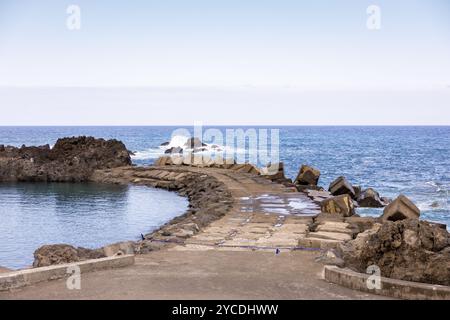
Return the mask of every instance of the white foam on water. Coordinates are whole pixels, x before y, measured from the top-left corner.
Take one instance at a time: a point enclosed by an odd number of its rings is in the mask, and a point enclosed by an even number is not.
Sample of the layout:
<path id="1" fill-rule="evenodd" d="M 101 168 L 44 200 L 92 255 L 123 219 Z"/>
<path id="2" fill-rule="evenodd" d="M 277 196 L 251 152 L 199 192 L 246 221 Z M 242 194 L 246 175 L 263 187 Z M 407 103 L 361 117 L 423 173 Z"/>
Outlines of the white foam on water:
<path id="1" fill-rule="evenodd" d="M 141 160 L 156 159 L 163 155 L 164 153 L 164 151 L 158 148 L 159 149 L 150 149 L 142 151 L 138 151 L 134 153 L 131 157 L 132 160 Z"/>

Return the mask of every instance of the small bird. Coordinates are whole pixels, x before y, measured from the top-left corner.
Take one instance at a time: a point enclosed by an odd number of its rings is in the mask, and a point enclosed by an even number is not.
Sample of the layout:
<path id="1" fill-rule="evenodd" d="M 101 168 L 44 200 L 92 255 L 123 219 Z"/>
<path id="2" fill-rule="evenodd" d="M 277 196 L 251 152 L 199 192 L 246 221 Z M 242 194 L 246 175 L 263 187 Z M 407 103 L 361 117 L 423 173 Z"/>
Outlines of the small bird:
<path id="1" fill-rule="evenodd" d="M 141 235 L 141 240 L 144 241 L 145 239 L 145 237 L 142 233 Z"/>
<path id="2" fill-rule="evenodd" d="M 280 251 L 277 247 L 275 254 L 276 252 L 276 255 L 279 255 L 280 253 Z"/>

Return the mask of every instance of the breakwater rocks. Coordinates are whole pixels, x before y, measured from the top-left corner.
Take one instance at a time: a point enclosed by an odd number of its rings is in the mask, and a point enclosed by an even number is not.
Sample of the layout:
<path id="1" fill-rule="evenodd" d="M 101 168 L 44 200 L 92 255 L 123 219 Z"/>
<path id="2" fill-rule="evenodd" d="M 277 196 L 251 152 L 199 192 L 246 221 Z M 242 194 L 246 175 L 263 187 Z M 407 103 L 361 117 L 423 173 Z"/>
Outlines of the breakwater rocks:
<path id="1" fill-rule="evenodd" d="M 19 181 L 67 182 L 79 182 L 87 180 L 92 174 L 94 170 L 110 168 L 131 165 L 130 153 L 122 142 L 115 140 L 96 139 L 92 137 L 72 137 L 58 140 L 52 149 L 49 145 L 34 147 L 29 147 L 23 146 L 19 148 L 0 145 L 0 181 L 8 181 L 12 182 Z"/>

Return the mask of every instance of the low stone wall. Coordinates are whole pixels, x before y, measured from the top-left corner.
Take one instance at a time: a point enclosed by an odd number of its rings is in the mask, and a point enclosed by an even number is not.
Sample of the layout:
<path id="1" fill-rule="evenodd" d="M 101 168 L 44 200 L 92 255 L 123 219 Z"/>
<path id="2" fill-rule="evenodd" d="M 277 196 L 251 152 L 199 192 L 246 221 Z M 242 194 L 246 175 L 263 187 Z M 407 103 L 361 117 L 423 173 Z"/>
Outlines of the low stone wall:
<path id="1" fill-rule="evenodd" d="M 72 274 L 68 272 L 70 268 L 76 266 L 80 268 L 81 274 L 83 273 L 107 269 L 119 268 L 129 266 L 135 264 L 135 259 L 134 255 L 123 255 L 125 256 L 120 256 L 97 259 L 68 264 L 64 264 L 53 266 L 30 269 L 5 273 L 0 275 L 0 291 L 6 291 L 11 289 L 15 289 L 35 284 L 40 282 L 65 278 Z"/>
<path id="2" fill-rule="evenodd" d="M 369 289 L 367 282 L 370 275 L 355 272 L 349 269 L 344 269 L 334 266 L 326 266 L 324 270 L 324 276 L 326 281 L 352 289 L 393 298 L 413 300 L 425 299 L 430 300 L 450 300 L 450 287 L 446 286 L 435 285 L 399 280 L 381 277 L 381 289 Z"/>

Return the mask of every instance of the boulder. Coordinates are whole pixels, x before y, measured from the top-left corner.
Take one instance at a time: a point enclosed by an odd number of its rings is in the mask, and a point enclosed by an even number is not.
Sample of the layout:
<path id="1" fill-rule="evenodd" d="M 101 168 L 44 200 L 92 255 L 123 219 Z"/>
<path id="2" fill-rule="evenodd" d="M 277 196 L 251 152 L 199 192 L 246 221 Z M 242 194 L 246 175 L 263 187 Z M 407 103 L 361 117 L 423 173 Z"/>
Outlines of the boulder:
<path id="1" fill-rule="evenodd" d="M 407 219 L 416 219 L 420 217 L 420 210 L 415 206 L 413 202 L 403 195 L 401 195 L 392 202 L 385 208 L 381 219 L 385 221 L 397 221 Z"/>
<path id="2" fill-rule="evenodd" d="M 361 193 L 357 200 L 359 206 L 362 207 L 376 208 L 380 208 L 385 206 L 383 202 L 380 197 L 378 192 L 371 188 L 369 188 L 361 192 Z"/>
<path id="3" fill-rule="evenodd" d="M 55 245 L 45 245 L 41 247 L 34 252 L 34 260 L 33 267 L 42 267 L 60 264 L 70 263 L 93 259 L 96 259 L 105 257 L 103 250 L 93 250 L 79 247 L 79 248 L 64 244 L 57 244 Z"/>
<path id="4" fill-rule="evenodd" d="M 321 209 L 322 213 L 339 215 L 345 217 L 349 217 L 355 215 L 355 210 L 352 199 L 349 195 L 345 194 L 343 195 L 336 196 L 323 200 L 321 203 Z"/>
<path id="5" fill-rule="evenodd" d="M 200 147 L 202 148 L 196 148 L 192 151 L 195 153 L 204 152 L 204 151 L 208 151 L 209 150 L 205 147 Z"/>
<path id="6" fill-rule="evenodd" d="M 294 183 L 297 185 L 304 185 L 317 186 L 319 179 L 321 174 L 319 170 L 313 167 L 306 165 L 302 165 L 296 179 L 295 179 Z"/>
<path id="7" fill-rule="evenodd" d="M 277 163 L 270 163 L 268 164 L 264 167 L 260 169 L 260 174 L 273 181 L 282 180 L 286 180 L 285 174 L 284 171 L 284 164 L 281 162 Z"/>
<path id="8" fill-rule="evenodd" d="M 169 146 L 170 144 L 170 142 L 165 142 L 160 145 L 161 146 L 165 147 L 163 146 Z"/>
<path id="9" fill-rule="evenodd" d="M 408 219 L 394 222 L 388 220 L 382 224 L 375 224 L 373 228 L 359 234 L 355 239 L 339 245 L 339 251 L 345 262 L 346 266 L 358 272 L 366 272 L 367 267 L 375 265 L 380 268 L 382 276 L 401 280 L 443 285 L 450 286 L 450 240 L 449 233 L 440 227 L 427 222 L 416 219 Z"/>
<path id="10" fill-rule="evenodd" d="M 197 137 L 192 137 L 188 139 L 184 146 L 189 149 L 194 149 L 203 147 L 207 146 L 206 144 L 202 143 L 202 141 Z"/>
<path id="11" fill-rule="evenodd" d="M 355 190 L 354 190 L 352 185 L 349 183 L 345 177 L 341 176 L 331 183 L 329 187 L 329 191 L 335 196 L 347 194 L 351 196 L 353 198 L 355 198 Z"/>

